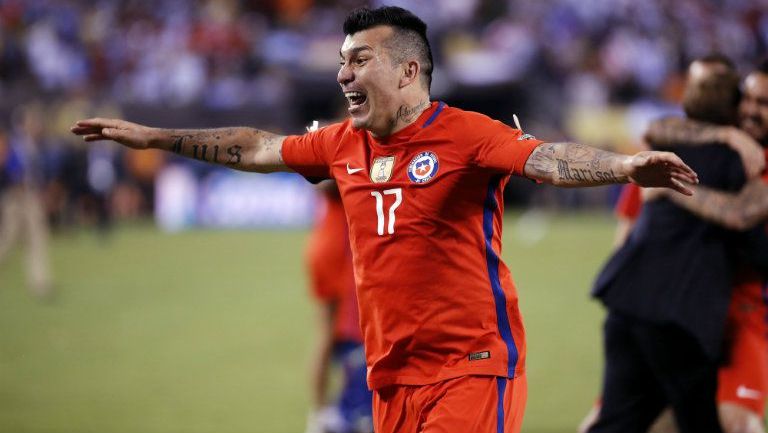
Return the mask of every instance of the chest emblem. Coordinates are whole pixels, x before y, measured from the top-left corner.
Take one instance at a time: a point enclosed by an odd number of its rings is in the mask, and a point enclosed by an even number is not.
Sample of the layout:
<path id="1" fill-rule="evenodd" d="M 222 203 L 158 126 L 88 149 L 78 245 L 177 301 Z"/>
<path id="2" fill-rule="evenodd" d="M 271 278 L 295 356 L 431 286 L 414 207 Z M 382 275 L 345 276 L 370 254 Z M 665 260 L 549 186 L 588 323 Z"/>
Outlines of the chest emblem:
<path id="1" fill-rule="evenodd" d="M 420 153 L 415 157 L 413 158 L 408 167 L 408 176 L 411 181 L 417 183 L 425 183 L 431 180 L 438 173 L 439 165 L 437 155 L 432 152 L 426 151 Z"/>
<path id="2" fill-rule="evenodd" d="M 376 157 L 371 165 L 370 178 L 373 183 L 384 183 L 390 180 L 392 175 L 393 169 L 395 162 L 395 156 L 386 156 L 384 157 Z"/>

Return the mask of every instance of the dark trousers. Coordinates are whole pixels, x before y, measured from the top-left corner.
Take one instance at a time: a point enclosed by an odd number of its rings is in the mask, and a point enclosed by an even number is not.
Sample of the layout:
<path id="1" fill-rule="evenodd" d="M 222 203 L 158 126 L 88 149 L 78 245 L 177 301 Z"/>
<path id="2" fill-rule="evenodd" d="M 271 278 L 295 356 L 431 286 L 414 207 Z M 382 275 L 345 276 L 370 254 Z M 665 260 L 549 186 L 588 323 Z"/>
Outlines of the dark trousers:
<path id="1" fill-rule="evenodd" d="M 605 363 L 603 385 L 603 402 L 598 420 L 588 432 L 593 433 L 615 432 L 620 433 L 645 433 L 664 408 L 670 406 L 673 410 L 680 433 L 723 433 L 718 421 L 716 404 L 717 364 L 707 357 L 695 338 L 676 325 L 659 325 L 610 311 L 604 327 Z"/>

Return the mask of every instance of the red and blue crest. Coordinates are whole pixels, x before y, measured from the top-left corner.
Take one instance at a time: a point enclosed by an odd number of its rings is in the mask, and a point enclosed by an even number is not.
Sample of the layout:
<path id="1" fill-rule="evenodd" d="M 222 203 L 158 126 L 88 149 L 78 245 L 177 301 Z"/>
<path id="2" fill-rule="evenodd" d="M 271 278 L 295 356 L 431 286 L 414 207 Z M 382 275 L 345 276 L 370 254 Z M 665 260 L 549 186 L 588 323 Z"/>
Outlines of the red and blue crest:
<path id="1" fill-rule="evenodd" d="M 437 174 L 439 166 L 438 157 L 432 152 L 426 151 L 420 153 L 415 157 L 413 158 L 408 167 L 408 176 L 411 181 L 417 183 L 425 183 L 431 180 Z"/>

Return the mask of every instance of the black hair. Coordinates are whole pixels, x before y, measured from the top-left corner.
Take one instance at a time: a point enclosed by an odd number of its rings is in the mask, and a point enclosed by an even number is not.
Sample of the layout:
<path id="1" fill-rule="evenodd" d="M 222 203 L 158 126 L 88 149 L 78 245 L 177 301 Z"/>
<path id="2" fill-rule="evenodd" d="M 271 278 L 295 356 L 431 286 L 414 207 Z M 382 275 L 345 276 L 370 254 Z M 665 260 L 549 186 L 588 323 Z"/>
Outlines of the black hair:
<path id="1" fill-rule="evenodd" d="M 427 25 L 418 17 L 408 10 L 399 7 L 385 6 L 375 9 L 359 8 L 349 13 L 343 24 L 343 30 L 346 35 L 352 35 L 358 32 L 378 26 L 388 26 L 394 28 L 394 34 L 387 43 L 394 63 L 401 63 L 409 58 L 417 58 L 421 64 L 421 72 L 424 76 L 427 89 L 430 90 L 433 68 L 433 59 L 430 45 L 426 35 Z"/>

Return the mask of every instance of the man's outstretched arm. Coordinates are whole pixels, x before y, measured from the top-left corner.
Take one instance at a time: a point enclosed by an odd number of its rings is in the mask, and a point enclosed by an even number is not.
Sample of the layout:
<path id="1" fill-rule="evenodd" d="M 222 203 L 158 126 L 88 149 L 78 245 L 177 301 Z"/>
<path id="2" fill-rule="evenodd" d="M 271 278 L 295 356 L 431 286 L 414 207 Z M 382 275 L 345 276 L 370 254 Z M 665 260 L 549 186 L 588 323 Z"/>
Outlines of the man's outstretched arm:
<path id="1" fill-rule="evenodd" d="M 691 186 L 695 196 L 689 197 L 683 197 L 677 194 L 664 194 L 677 204 L 700 217 L 733 230 L 747 230 L 768 219 L 768 185 L 762 179 L 756 179 L 747 183 L 739 193 L 729 193 L 700 186 Z"/>
<path id="2" fill-rule="evenodd" d="M 525 175 L 531 178 L 556 185 L 568 187 L 591 186 L 632 182 L 644 187 L 668 187 L 688 196 L 693 193 L 683 182 L 697 184 L 698 180 L 696 173 L 675 154 L 668 152 L 641 152 L 634 155 L 622 155 L 575 143 L 543 143 L 534 149 L 525 165 Z"/>
<path id="3" fill-rule="evenodd" d="M 760 175 L 765 167 L 764 150 L 749 134 L 733 126 L 716 125 L 680 117 L 666 117 L 650 123 L 644 137 L 645 142 L 653 149 L 686 146 L 726 145 L 739 154 L 746 173 L 749 178 L 754 178 Z"/>
<path id="4" fill-rule="evenodd" d="M 154 128 L 122 120 L 94 118 L 79 121 L 71 128 L 72 132 L 83 137 L 84 141 L 111 140 L 135 149 L 161 149 L 194 159 L 245 171 L 252 171 L 264 173 L 278 171 L 290 171 L 281 158 L 282 143 L 285 137 L 256 129 L 243 127 L 181 130 Z"/>

